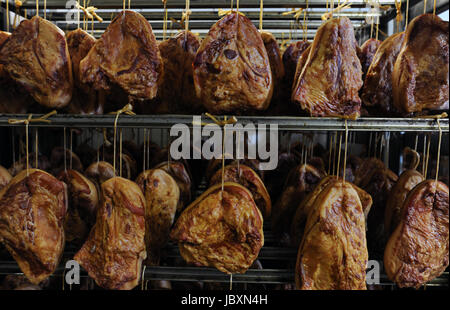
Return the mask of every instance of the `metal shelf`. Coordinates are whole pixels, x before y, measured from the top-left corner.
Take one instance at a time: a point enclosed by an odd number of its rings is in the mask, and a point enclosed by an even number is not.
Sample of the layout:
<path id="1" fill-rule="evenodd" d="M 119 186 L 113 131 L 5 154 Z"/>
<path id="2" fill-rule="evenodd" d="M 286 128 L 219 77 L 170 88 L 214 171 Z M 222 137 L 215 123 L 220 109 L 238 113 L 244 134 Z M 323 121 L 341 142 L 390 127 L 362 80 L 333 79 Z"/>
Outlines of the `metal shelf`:
<path id="1" fill-rule="evenodd" d="M 336 118 L 281 117 L 249 116 L 237 116 L 238 122 L 244 126 L 250 123 L 257 124 L 277 125 L 279 130 L 290 131 L 345 131 L 345 120 Z M 348 120 L 348 129 L 351 131 L 373 131 L 406 132 L 439 132 L 439 128 L 436 120 L 432 119 L 416 118 L 359 118 L 358 120 Z M 118 122 L 118 127 L 125 128 L 170 128 L 176 124 L 185 124 L 192 128 L 193 115 L 141 115 L 131 116 L 121 115 Z M 29 127 L 38 127 L 59 128 L 68 127 L 91 128 L 114 128 L 115 115 L 100 115 L 94 116 L 72 115 L 56 115 L 49 118 L 51 124 L 43 123 L 30 123 Z M 8 119 L 26 119 L 27 115 L 0 115 L 0 127 L 23 127 L 23 124 L 16 124 L 12 125 L 8 123 Z M 449 120 L 446 118 L 440 120 L 441 128 L 443 132 L 449 133 Z M 202 122 L 207 123 L 214 123 L 207 117 L 202 114 Z M 33 118 L 41 116 L 35 114 Z"/>
<path id="2" fill-rule="evenodd" d="M 154 280 L 161 280 L 189 282 L 209 282 L 230 283 L 230 276 L 213 268 L 199 267 L 186 267 L 146 266 L 144 272 L 143 281 Z M 244 274 L 233 274 L 232 282 L 237 283 L 279 284 L 294 283 L 294 277 L 295 271 L 292 269 L 250 269 Z M 22 273 L 16 262 L 6 261 L 0 261 L 0 275 L 15 274 L 22 274 Z M 448 287 L 449 281 L 449 273 L 445 272 L 439 277 L 434 279 L 426 284 L 426 286 L 433 286 Z M 397 286 L 389 280 L 383 273 L 380 277 L 380 286 Z M 64 271 L 63 265 L 60 265 L 51 277 L 62 276 Z M 83 269 L 80 276 L 87 277 L 87 273 Z"/>

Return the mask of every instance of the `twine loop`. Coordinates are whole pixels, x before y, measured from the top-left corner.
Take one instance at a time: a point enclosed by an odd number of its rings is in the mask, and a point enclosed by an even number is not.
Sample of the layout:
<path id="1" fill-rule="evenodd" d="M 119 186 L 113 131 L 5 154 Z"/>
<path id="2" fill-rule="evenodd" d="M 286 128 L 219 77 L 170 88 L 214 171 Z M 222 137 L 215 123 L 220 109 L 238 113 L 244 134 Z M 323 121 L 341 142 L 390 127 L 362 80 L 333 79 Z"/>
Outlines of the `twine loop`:
<path id="1" fill-rule="evenodd" d="M 91 20 L 96 19 L 100 22 L 103 22 L 103 19 L 99 16 L 95 12 L 98 8 L 91 6 L 85 8 L 77 2 L 76 4 L 76 8 L 82 11 L 86 17 L 87 18 Z"/>
<path id="2" fill-rule="evenodd" d="M 333 13 L 337 13 L 345 9 L 351 8 L 351 4 L 347 4 L 348 2 L 348 0 L 347 0 L 343 3 L 341 4 L 337 7 L 329 12 L 324 13 L 321 17 L 321 19 L 325 21 L 326 20 L 330 19 L 333 15 Z"/>
<path id="3" fill-rule="evenodd" d="M 54 111 L 53 111 L 38 118 L 33 119 L 31 114 L 28 115 L 27 119 L 9 119 L 8 122 L 10 124 L 23 124 L 28 125 L 31 123 L 43 122 L 47 123 L 51 123 L 51 122 L 48 118 L 58 113 L 57 112 L 55 109 Z"/>

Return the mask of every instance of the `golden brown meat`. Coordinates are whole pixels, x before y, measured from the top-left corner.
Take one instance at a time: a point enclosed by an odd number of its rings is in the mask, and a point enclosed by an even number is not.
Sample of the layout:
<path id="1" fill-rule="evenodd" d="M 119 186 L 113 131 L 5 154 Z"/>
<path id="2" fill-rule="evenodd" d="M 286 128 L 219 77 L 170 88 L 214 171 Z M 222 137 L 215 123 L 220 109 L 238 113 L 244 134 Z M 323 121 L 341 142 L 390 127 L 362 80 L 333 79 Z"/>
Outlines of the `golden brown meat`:
<path id="1" fill-rule="evenodd" d="M 180 190 L 180 202 L 177 208 L 177 212 L 181 212 L 191 201 L 191 197 L 192 183 L 190 174 L 183 163 L 171 161 L 170 164 L 164 162 L 154 167 L 154 169 L 159 169 L 163 170 L 173 177 L 177 184 Z"/>
<path id="2" fill-rule="evenodd" d="M 3 66 L 0 62 L 0 113 L 9 114 L 25 114 L 30 106 L 35 103 L 33 99 L 23 88 L 18 85 L 9 77 L 8 73 L 4 70 Z M 11 35 L 9 32 L 0 31 L 0 50 L 2 46 Z"/>
<path id="3" fill-rule="evenodd" d="M 68 107 L 68 112 L 72 114 L 103 114 L 103 102 L 100 102 L 102 99 L 97 91 L 80 82 L 80 61 L 85 58 L 95 43 L 95 38 L 82 29 L 79 28 L 68 33 L 66 37 L 69 51 L 71 57 L 74 81 L 74 90 L 71 103 Z"/>
<path id="4" fill-rule="evenodd" d="M 298 61 L 303 52 L 309 47 L 311 43 L 307 41 L 296 41 L 298 42 L 291 43 L 284 52 L 282 58 L 285 70 L 285 81 L 287 89 L 292 90 L 295 75 Z"/>
<path id="5" fill-rule="evenodd" d="M 208 163 L 205 174 L 207 182 L 209 182 L 212 177 L 217 171 L 218 170 L 222 168 L 222 160 L 220 159 L 211 159 Z M 259 167 L 260 162 L 256 159 L 252 159 L 247 158 L 239 160 L 239 163 L 245 165 L 249 167 L 258 174 L 260 178 L 264 181 L 264 171 L 260 170 Z M 238 160 L 225 159 L 225 165 L 233 164 L 237 164 Z"/>
<path id="6" fill-rule="evenodd" d="M 409 24 L 406 30 L 405 37 L 399 54 L 395 63 L 392 79 L 393 83 L 393 94 L 395 107 L 403 114 L 421 112 L 424 110 L 448 110 L 449 106 L 449 23 L 432 14 L 424 14 L 414 18 Z"/>
<path id="7" fill-rule="evenodd" d="M 408 195 L 403 205 L 400 223 L 396 228 L 387 243 L 384 255 L 384 265 L 388 277 L 400 287 L 413 287 L 417 288 L 442 274 L 449 264 L 449 188 L 441 182 L 433 180 L 426 180 L 417 185 Z"/>
<path id="8" fill-rule="evenodd" d="M 150 24 L 141 14 L 133 11 L 126 10 L 119 13 L 106 30 L 100 39 L 95 44 L 86 57 L 80 62 L 80 78 L 81 82 L 91 85 L 94 89 L 108 91 L 117 86 L 126 93 L 132 99 L 152 99 L 157 95 L 158 86 L 161 82 L 163 65 L 157 43 Z"/>
<path id="9" fill-rule="evenodd" d="M 0 50 L 2 46 L 6 41 L 6 40 L 10 38 L 11 34 L 11 33 L 3 31 L 0 31 Z M 4 70 L 4 65 L 2 64 L 0 64 L 0 81 L 6 77 L 7 77 L 7 73 Z"/>
<path id="10" fill-rule="evenodd" d="M 164 41 L 159 44 L 159 48 L 164 65 L 164 74 L 163 81 L 160 87 L 160 94 L 162 105 L 168 107 L 168 112 L 178 114 L 198 114 L 204 111 L 200 100 L 196 96 L 193 78 L 193 64 L 196 53 L 200 45 L 199 39 L 190 31 L 181 31 L 175 36 Z"/>
<path id="11" fill-rule="evenodd" d="M 299 204 L 305 197 L 309 193 L 313 190 L 326 175 L 326 173 L 315 168 L 307 164 L 303 164 L 298 166 L 290 172 L 285 183 L 284 190 L 279 198 L 273 208 L 271 223 L 273 232 L 277 234 L 285 233 L 289 233 L 293 217 Z"/>
<path id="12" fill-rule="evenodd" d="M 7 187 L 0 191 L 0 240 L 15 259 L 22 271 L 33 284 L 38 284 L 52 274 L 58 265 L 63 251 L 65 242 L 63 225 L 67 207 L 67 194 L 66 185 L 44 171 L 33 169 L 21 172 L 11 180 Z"/>
<path id="13" fill-rule="evenodd" d="M 86 169 L 85 174 L 85 175 L 96 183 L 99 194 L 100 192 L 100 188 L 101 184 L 108 180 L 116 176 L 113 166 L 110 163 L 101 161 L 92 164 Z"/>
<path id="14" fill-rule="evenodd" d="M 241 185 L 229 182 L 224 184 L 223 192 L 220 184 L 212 187 L 205 192 L 189 206 L 185 210 L 180 216 L 170 234 L 171 238 L 178 242 L 181 254 L 185 261 L 200 266 L 207 266 L 214 267 L 225 273 L 244 273 L 257 258 L 260 250 L 264 243 L 263 226 L 263 218 L 252 197 L 251 193 Z"/>
<path id="15" fill-rule="evenodd" d="M 68 209 L 64 224 L 64 229 L 66 242 L 71 242 L 77 245 L 81 245 L 86 239 L 94 223 L 99 201 L 98 196 L 97 189 L 94 183 L 85 177 L 80 172 L 73 170 L 69 170 L 60 172 L 58 179 L 67 185 L 68 195 Z"/>
<path id="16" fill-rule="evenodd" d="M 373 199 L 373 205 L 368 216 L 367 223 L 368 230 L 367 235 L 368 247 L 374 257 L 382 254 L 385 246 L 386 238 L 384 226 L 385 220 L 385 210 L 388 198 L 395 184 L 398 180 L 398 176 L 386 167 L 383 162 L 375 158 L 367 158 L 363 163 L 357 172 L 355 184 L 367 192 Z"/>
<path id="17" fill-rule="evenodd" d="M 0 166 L 0 190 L 1 190 L 8 185 L 9 182 L 11 181 L 12 177 L 8 170 L 6 169 L 2 166 Z"/>
<path id="18" fill-rule="evenodd" d="M 68 105 L 72 97 L 73 87 L 72 65 L 64 32 L 52 23 L 42 18 L 36 16 L 30 19 L 22 21 L 12 34 L 10 38 L 5 42 L 0 50 L 0 63 L 4 65 L 4 69 L 12 79 L 30 93 L 31 96 L 41 105 L 47 108 L 62 108 Z"/>
<path id="19" fill-rule="evenodd" d="M 102 184 L 101 201 L 97 215 L 97 220 L 87 240 L 79 251 L 75 254 L 74 259 L 83 267 L 99 286 L 108 289 L 130 290 L 138 285 L 141 275 L 142 261 L 146 258 L 145 239 L 145 199 L 139 187 L 133 182 L 116 176 Z"/>
<path id="20" fill-rule="evenodd" d="M 293 247 L 298 247 L 300 244 L 303 237 L 305 227 L 308 216 L 316 203 L 316 199 L 327 186 L 339 179 L 335 176 L 327 176 L 321 180 L 319 184 L 315 187 L 313 191 L 308 194 L 300 203 L 297 208 L 291 224 L 291 231 L 290 235 L 291 239 L 291 243 Z M 358 195 L 360 199 L 365 219 L 367 219 L 370 210 L 372 205 L 372 197 L 366 192 L 360 188 L 353 184 L 348 182 L 348 184 L 351 184 Z"/>
<path id="21" fill-rule="evenodd" d="M 358 55 L 359 60 L 360 59 L 363 75 L 363 80 L 364 80 L 368 70 L 373 60 L 375 54 L 377 50 L 381 43 L 382 42 L 373 38 L 371 38 L 364 42 L 363 44 L 360 48 Z"/>
<path id="22" fill-rule="evenodd" d="M 317 198 L 316 202 L 307 218 L 305 233 L 298 252 L 295 275 L 297 289 L 308 290 L 366 290 L 366 270 L 368 255 L 366 244 L 364 215 L 361 203 L 357 193 L 351 184 L 336 180 L 325 187 Z"/>
<path id="23" fill-rule="evenodd" d="M 293 89 L 292 100 L 312 116 L 347 116 L 357 118 L 360 114 L 361 101 L 357 92 L 363 86 L 361 64 L 357 56 L 357 46 L 351 21 L 346 16 L 325 21 L 318 30 L 309 51 L 308 58 L 302 68 L 299 60 L 297 71 L 302 70 Z"/>
<path id="24" fill-rule="evenodd" d="M 249 190 L 253 194 L 253 199 L 261 212 L 264 218 L 266 219 L 270 218 L 271 212 L 271 202 L 269 194 L 263 182 L 257 174 L 257 173 L 247 166 L 240 164 L 232 164 L 224 167 L 224 182 L 232 182 L 240 184 Z M 221 184 L 222 180 L 222 171 L 220 168 L 210 180 L 210 186 Z"/>
<path id="25" fill-rule="evenodd" d="M 146 247 L 148 256 L 147 263 L 151 265 L 159 265 L 160 257 L 160 250 L 166 245 L 169 238 L 170 231 L 172 227 L 180 200 L 180 191 L 176 182 L 168 173 L 160 169 L 152 169 L 141 173 L 136 182 L 144 194 L 146 203 L 146 210 L 145 214 L 146 226 Z"/>
<path id="26" fill-rule="evenodd" d="M 234 12 L 225 16 L 212 26 L 207 36 L 203 40 L 194 61 L 194 80 L 197 96 L 209 112 L 214 114 L 231 113 L 240 113 L 265 110 L 269 105 L 273 91 L 273 80 L 268 56 L 259 32 L 248 18 Z"/>
<path id="27" fill-rule="evenodd" d="M 361 96 L 363 103 L 366 107 L 373 107 L 376 109 L 381 109 L 381 113 L 376 110 L 375 114 L 384 114 L 391 116 L 398 113 L 394 106 L 392 88 L 392 75 L 395 63 L 401 48 L 404 38 L 404 31 L 390 36 L 381 44 L 374 55 L 372 63 L 367 72 Z"/>
<path id="28" fill-rule="evenodd" d="M 390 236 L 390 235 L 400 222 L 400 217 L 402 213 L 402 208 L 405 200 L 410 191 L 418 184 L 425 180 L 421 173 L 420 173 L 415 170 L 411 169 L 403 172 L 389 194 L 386 205 L 384 221 L 386 222 L 384 227 L 386 236 Z"/>
<path id="29" fill-rule="evenodd" d="M 282 57 L 280 49 L 277 41 L 273 34 L 267 31 L 260 31 L 261 37 L 263 41 L 268 56 L 271 69 L 272 76 L 273 82 L 273 94 L 271 102 L 269 107 L 267 111 L 266 110 L 266 115 L 279 115 L 282 111 L 282 105 L 286 104 L 286 102 L 282 102 L 281 96 L 283 92 L 281 89 L 282 82 L 285 74 L 284 65 L 282 61 Z"/>

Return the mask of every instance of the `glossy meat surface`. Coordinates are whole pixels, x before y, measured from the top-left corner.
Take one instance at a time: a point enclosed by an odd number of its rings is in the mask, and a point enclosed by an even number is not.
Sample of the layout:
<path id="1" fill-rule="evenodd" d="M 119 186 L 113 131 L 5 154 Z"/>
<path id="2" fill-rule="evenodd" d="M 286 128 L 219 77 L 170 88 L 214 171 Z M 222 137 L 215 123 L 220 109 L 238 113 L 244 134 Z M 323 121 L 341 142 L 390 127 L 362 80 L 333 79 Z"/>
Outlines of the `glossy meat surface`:
<path id="1" fill-rule="evenodd" d="M 164 41 L 159 44 L 159 48 L 164 65 L 164 74 L 163 81 L 160 87 L 162 104 L 168 107 L 169 112 L 177 114 L 187 113 L 194 114 L 200 113 L 204 110 L 201 102 L 196 96 L 193 78 L 193 64 L 195 56 L 200 45 L 199 39 L 190 31 L 181 31 L 175 36 Z"/>
<path id="2" fill-rule="evenodd" d="M 157 43 L 150 24 L 143 16 L 136 12 L 127 10 L 119 13 L 116 18 L 112 21 L 100 39 L 97 40 L 94 46 L 80 64 L 80 78 L 81 82 L 91 85 L 97 90 L 110 90 L 118 85 L 131 99 L 151 99 L 155 97 L 162 77 L 163 65 Z"/>
<path id="3" fill-rule="evenodd" d="M 67 194 L 66 185 L 44 171 L 29 168 L 27 177 L 27 171 L 23 171 L 13 178 L 9 184 L 0 191 L 0 240 L 5 246 L 17 262 L 22 271 L 32 284 L 38 284 L 50 276 L 56 269 L 63 251 L 65 242 L 63 226 L 67 208 Z"/>
<path id="4" fill-rule="evenodd" d="M 267 52 L 259 32 L 248 18 L 237 13 L 232 13 L 225 16 L 212 26 L 207 36 L 203 40 L 194 62 L 194 82 L 197 95 L 210 113 L 220 114 L 227 113 L 242 113 L 250 111 L 265 110 L 269 105 L 273 91 L 273 79 Z"/>
<path id="5" fill-rule="evenodd" d="M 277 87 L 283 78 L 285 74 L 284 65 L 282 61 L 281 51 L 280 50 L 276 38 L 269 32 L 265 31 L 261 31 L 260 33 L 265 47 L 268 55 L 271 68 L 273 81 L 274 83 L 274 87 Z"/>
<path id="6" fill-rule="evenodd" d="M 30 19 L 22 21 L 2 47 L 0 50 L 0 63 L 4 65 L 4 69 L 13 80 L 21 86 L 41 105 L 47 108 L 62 108 L 68 105 L 72 97 L 73 87 L 72 67 L 67 44 L 64 32 L 52 23 L 36 16 Z"/>
<path id="7" fill-rule="evenodd" d="M 145 237 L 145 199 L 139 187 L 133 182 L 119 177 L 115 177 L 101 184 L 101 201 L 97 215 L 97 220 L 87 240 L 73 258 L 88 272 L 98 285 L 106 289 L 127 290 L 131 289 L 138 285 L 141 275 L 142 261 L 146 258 Z"/>
<path id="8" fill-rule="evenodd" d="M 103 104 L 100 100 L 98 92 L 80 81 L 80 63 L 87 55 L 96 42 L 95 38 L 85 31 L 81 29 L 77 29 L 68 33 L 66 37 L 69 51 L 71 57 L 74 82 L 74 91 L 71 103 L 68 108 L 68 113 L 73 114 L 103 114 Z"/>
<path id="9" fill-rule="evenodd" d="M 282 58 L 285 70 L 285 79 L 286 87 L 290 90 L 292 90 L 295 75 L 298 61 L 303 52 L 309 47 L 311 43 L 307 41 L 296 41 L 298 42 L 291 43 L 286 49 L 283 54 Z"/>
<path id="10" fill-rule="evenodd" d="M 375 54 L 372 63 L 367 72 L 361 96 L 363 103 L 366 107 L 375 107 L 381 110 L 381 114 L 388 114 L 397 113 L 393 102 L 392 81 L 392 77 L 394 66 L 401 48 L 404 38 L 404 32 L 403 32 L 392 35 L 382 42 Z"/>
<path id="11" fill-rule="evenodd" d="M 291 226 L 291 242 L 292 246 L 297 247 L 299 246 L 303 237 L 305 227 L 308 216 L 312 211 L 315 206 L 317 198 L 328 185 L 337 181 L 338 180 L 336 176 L 327 176 L 321 180 L 314 190 L 307 195 L 299 204 L 294 215 Z M 369 213 L 372 205 L 372 197 L 366 192 L 357 186 L 351 183 L 347 183 L 350 184 L 357 193 L 360 200 L 365 218 L 367 219 Z"/>
<path id="12" fill-rule="evenodd" d="M 92 180 L 96 184 L 99 194 L 101 191 L 101 184 L 108 180 L 112 178 L 116 175 L 114 169 L 114 168 L 110 163 L 102 161 L 99 161 L 92 164 L 87 168 L 85 172 L 85 176 Z"/>
<path id="13" fill-rule="evenodd" d="M 433 180 L 426 180 L 415 187 L 408 195 L 403 205 L 400 223 L 391 236 L 387 244 L 384 255 L 384 265 L 388 277 L 400 287 L 413 287 L 417 288 L 442 274 L 449 264 L 449 189 L 444 183 Z"/>
<path id="14" fill-rule="evenodd" d="M 73 170 L 68 170 L 60 173 L 58 179 L 67 185 L 68 197 L 68 209 L 64 224 L 64 229 L 66 242 L 73 242 L 74 244 L 81 245 L 86 240 L 91 228 L 95 222 L 95 218 L 99 201 L 97 190 L 94 183 L 85 177 L 80 172 Z"/>
<path id="15" fill-rule="evenodd" d="M 392 189 L 387 201 L 386 205 L 385 216 L 385 233 L 389 236 L 398 225 L 400 222 L 402 211 L 403 206 L 406 198 L 410 191 L 418 184 L 425 180 L 422 174 L 415 170 L 405 170 L 400 176 Z"/>
<path id="16" fill-rule="evenodd" d="M 368 255 L 366 244 L 364 214 L 359 197 L 351 184 L 338 181 L 329 184 L 320 194 L 307 220 L 304 236 L 298 252 L 295 275 L 297 289 L 308 290 L 366 290 L 366 270 Z"/>
<path id="17" fill-rule="evenodd" d="M 171 238 L 178 242 L 181 255 L 187 263 L 199 266 L 207 266 L 214 267 L 225 273 L 244 273 L 256 259 L 264 243 L 263 226 L 263 218 L 252 197 L 251 193 L 239 184 L 229 182 L 224 184 L 224 191 L 221 191 L 221 185 L 216 185 L 209 189 L 188 207 L 181 215 L 177 221 L 171 233 Z"/>
<path id="18" fill-rule="evenodd" d="M 224 167 L 224 182 L 232 182 L 240 184 L 249 190 L 252 194 L 255 202 L 262 214 L 265 219 L 269 218 L 271 214 L 271 202 L 269 194 L 263 182 L 260 178 L 257 173 L 253 171 L 250 167 L 240 164 L 232 164 Z M 221 184 L 222 180 L 222 169 L 219 169 L 215 174 L 210 181 L 210 186 L 217 184 Z"/>
<path id="19" fill-rule="evenodd" d="M 361 102 L 358 93 L 363 84 L 362 77 L 361 64 L 357 56 L 357 46 L 351 21 L 346 16 L 332 19 L 322 24 L 316 34 L 308 56 L 293 90 L 292 100 L 312 116 L 346 116 L 355 118 L 360 115 Z M 299 71 L 300 61 L 297 70 Z"/>
<path id="20" fill-rule="evenodd" d="M 442 20 L 437 16 L 430 14 L 423 14 L 413 19 L 409 24 L 407 28 L 404 41 L 394 67 L 393 78 L 393 84 L 394 104 L 399 111 L 404 114 L 419 112 L 426 110 L 448 110 L 449 106 L 449 23 Z"/>
<path id="21" fill-rule="evenodd" d="M 180 190 L 180 202 L 177 207 L 177 211 L 180 212 L 191 202 L 192 179 L 189 172 L 184 163 L 171 161 L 170 164 L 168 162 L 164 162 L 154 167 L 154 169 L 159 169 L 163 170 L 168 173 L 172 177 L 173 177 L 177 184 Z"/>
<path id="22" fill-rule="evenodd" d="M 358 54 L 361 64 L 363 75 L 363 81 L 369 68 L 373 60 L 375 54 L 377 50 L 381 43 L 380 41 L 373 38 L 371 38 L 364 42 L 363 44 L 360 48 L 360 50 Z"/>
<path id="23" fill-rule="evenodd" d="M 168 243 L 170 231 L 174 222 L 175 216 L 180 199 L 180 191 L 176 182 L 168 173 L 160 169 L 152 169 L 144 172 L 137 178 L 136 182 L 144 194 L 146 205 L 145 217 L 146 225 L 146 246 L 148 258 L 147 262 L 151 265 L 158 265 L 160 258 L 160 250 Z"/>
<path id="24" fill-rule="evenodd" d="M 322 179 L 326 176 L 325 172 L 317 169 L 312 166 L 303 164 L 298 166 L 289 173 L 282 193 L 273 208 L 272 225 L 272 231 L 278 234 L 284 232 L 289 232 L 289 231 L 293 217 L 300 202 L 305 198 L 307 194 L 311 192 Z"/>

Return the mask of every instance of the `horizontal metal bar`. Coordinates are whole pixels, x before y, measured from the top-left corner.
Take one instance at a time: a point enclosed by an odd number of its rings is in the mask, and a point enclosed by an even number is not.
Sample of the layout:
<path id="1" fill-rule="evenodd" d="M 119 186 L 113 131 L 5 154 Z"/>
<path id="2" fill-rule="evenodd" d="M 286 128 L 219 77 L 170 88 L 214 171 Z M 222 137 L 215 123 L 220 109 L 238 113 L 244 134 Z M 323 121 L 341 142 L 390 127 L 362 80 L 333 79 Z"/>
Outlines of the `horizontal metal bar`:
<path id="1" fill-rule="evenodd" d="M 251 116 L 237 116 L 237 121 L 243 125 L 253 123 L 256 127 L 258 124 L 273 125 L 277 125 L 279 130 L 302 131 L 345 131 L 345 120 L 336 118 L 281 117 Z M 439 132 L 439 127 L 436 120 L 423 118 L 360 118 L 356 120 L 348 120 L 348 129 L 351 131 L 380 131 L 403 132 L 417 132 L 421 131 L 432 132 Z M 81 115 L 65 115 L 61 114 L 50 117 L 51 124 L 43 123 L 30 123 L 29 127 L 45 127 L 58 128 L 69 127 L 92 128 L 114 128 L 115 115 L 91 115 L 87 116 Z M 176 124 L 184 124 L 191 127 L 193 120 L 193 115 L 142 115 L 128 116 L 122 115 L 118 121 L 118 127 L 127 128 L 170 128 Z M 0 127 L 21 127 L 25 125 L 21 124 L 16 124 L 12 125 L 8 123 L 8 119 L 26 119 L 28 115 L 0 115 Z M 449 133 L 449 119 L 440 119 L 441 128 L 443 132 Z M 201 120 L 206 123 L 213 123 L 209 118 L 203 115 Z M 35 115 L 36 118 L 41 115 Z"/>
<path id="2" fill-rule="evenodd" d="M 195 282 L 199 281 L 206 282 L 214 282 L 229 283 L 230 279 L 230 275 L 221 272 L 214 268 L 200 267 L 181 267 L 159 266 L 145 266 L 143 281 L 152 280 L 167 280 L 172 281 Z M 248 269 L 245 274 L 233 274 L 233 283 L 281 284 L 284 283 L 294 283 L 295 270 L 291 269 Z M 22 273 L 16 262 L 12 261 L 0 261 L 0 275 L 15 274 L 22 274 Z M 448 272 L 444 272 L 443 274 L 427 283 L 426 286 L 437 286 L 448 287 Z M 390 281 L 385 274 L 380 274 L 380 285 L 385 286 L 396 286 Z M 62 276 L 64 269 L 62 263 L 52 276 Z M 86 272 L 82 270 L 82 276 L 87 276 Z"/>
<path id="3" fill-rule="evenodd" d="M 230 0 L 190 0 L 190 7 L 230 7 Z M 292 0 L 284 0 L 281 2 L 278 0 L 264 0 L 264 7 L 297 7 L 306 5 L 306 1 Z M 131 9 L 146 7 L 156 7 L 161 8 L 163 5 L 160 0 L 133 0 L 131 4 Z M 122 8 L 122 2 L 115 0 L 92 0 L 90 4 L 100 8 Z M 46 2 L 47 8 L 65 7 L 67 0 L 47 0 Z M 261 1 L 257 0 L 247 0 L 245 1 L 241 1 L 240 8 L 249 7 L 259 7 Z M 185 7 L 185 0 L 172 0 L 167 3 L 167 7 Z M 32 9 L 36 8 L 36 1 L 30 0 L 24 2 L 22 7 Z M 307 2 L 311 5 L 326 5 L 328 0 L 311 0 Z M 395 0 L 379 0 L 379 4 L 388 4 L 392 5 L 395 4 Z M 365 0 L 354 0 L 350 2 L 355 5 L 366 5 Z M 13 0 L 9 0 L 11 5 L 15 5 Z M 42 0 L 39 2 L 41 9 L 43 6 Z M 5 3 L 5 0 L 1 0 L 2 3 Z M 126 2 L 126 6 L 128 9 L 128 5 Z M 335 4 L 337 7 L 337 2 Z"/>

